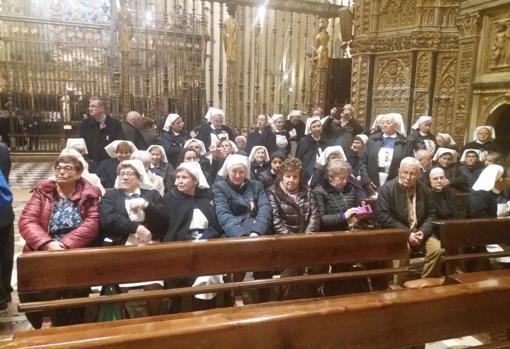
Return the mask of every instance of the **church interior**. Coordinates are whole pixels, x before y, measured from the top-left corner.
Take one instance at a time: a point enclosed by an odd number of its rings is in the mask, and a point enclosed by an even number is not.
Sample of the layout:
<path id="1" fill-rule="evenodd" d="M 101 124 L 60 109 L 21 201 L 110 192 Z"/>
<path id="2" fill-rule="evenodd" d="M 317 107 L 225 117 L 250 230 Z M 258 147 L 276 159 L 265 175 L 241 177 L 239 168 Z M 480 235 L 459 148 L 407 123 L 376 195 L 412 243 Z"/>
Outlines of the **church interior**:
<path id="1" fill-rule="evenodd" d="M 100 101 L 106 116 L 125 126 L 132 111 L 152 122 L 148 127 L 162 135 L 172 114 L 183 121 L 183 132 L 199 138 L 211 110 L 219 111 L 234 135 L 248 137 L 258 130 L 261 115 L 268 126 L 281 116 L 287 125 L 295 112 L 313 137 L 313 122 L 320 119 L 323 132 L 328 121 L 347 106 L 365 138 L 353 133 L 368 150 L 382 120 L 391 114 L 399 134 L 410 139 L 426 118 L 432 135 L 447 135 L 449 145 L 424 143 L 409 156 L 418 158 L 418 149 L 430 150 L 430 163 L 443 157 L 439 149 L 453 149 L 454 162 L 473 143 L 482 164 L 494 152 L 503 171 L 496 179 L 510 184 L 510 0 L 0 0 L 0 137 L 12 159 L 12 172 L 6 179 L 12 192 L 14 240 L 6 242 L 0 228 L 0 243 L 14 245 L 13 293 L 0 315 L 0 347 L 11 348 L 256 348 L 510 348 L 510 220 L 502 215 L 468 216 L 475 181 L 453 195 L 464 215 L 430 223 L 441 250 L 442 273 L 425 276 L 430 250 L 418 251 L 396 226 L 373 223 L 359 233 L 351 222 L 345 235 L 317 228 L 315 238 L 303 227 L 295 234 L 259 236 L 254 228 L 238 239 L 211 239 L 201 244 L 184 241 L 150 245 L 72 248 L 63 252 L 32 252 L 18 225 L 36 182 L 59 172 L 60 164 L 52 164 L 71 139 L 83 137 L 83 124 L 91 118 L 92 101 Z M 381 166 L 381 154 L 364 158 L 367 174 L 374 159 L 377 179 L 364 181 L 362 172 L 356 177 L 368 197 L 357 203 L 379 217 L 387 174 L 392 171 L 388 162 Z M 84 307 L 86 323 L 58 326 L 53 317 L 55 312 Z M 287 134 L 289 152 L 305 164 L 307 153 L 291 135 Z M 307 296 L 285 298 L 279 290 L 294 290 L 285 282 L 295 282 Z M 47 294 L 66 288 L 70 293 L 57 299 L 25 296 L 39 292 Z M 390 205 L 417 212 L 416 192 L 401 207 L 398 198 Z M 497 191 L 499 203 L 507 205 L 506 216 L 510 215 L 510 188 Z M 493 148 L 484 148 L 478 137 L 481 125 L 488 131 Z M 308 193 L 323 149 L 312 155 Z M 417 231 L 417 213 L 409 214 L 410 235 Z M 38 329 L 26 314 L 44 314 Z M 143 282 L 143 287 L 127 292 L 121 284 Z M 221 177 L 212 181 L 202 167 L 214 195 Z M 434 190 L 431 166 L 426 173 L 429 191 Z M 330 286 L 342 283 L 347 289 L 329 294 Z M 406 272 L 413 279 L 401 284 L 395 280 Z M 261 209 L 251 200 L 246 215 Z M 411 253 L 411 264 L 394 264 L 407 256 Z M 483 257 L 489 264 L 466 267 Z M 269 167 L 275 157 L 264 147 Z M 400 181 L 403 164 L 393 170 Z M 228 157 L 221 162 L 214 174 L 227 165 Z M 129 174 L 115 164 L 116 175 Z M 348 221 L 346 210 L 337 219 Z M 242 149 L 235 136 L 235 152 Z M 212 150 L 205 140 L 204 154 Z M 214 167 L 214 153 L 207 168 Z M 211 281 L 221 274 L 222 282 Z M 166 178 L 163 198 L 167 197 Z"/>

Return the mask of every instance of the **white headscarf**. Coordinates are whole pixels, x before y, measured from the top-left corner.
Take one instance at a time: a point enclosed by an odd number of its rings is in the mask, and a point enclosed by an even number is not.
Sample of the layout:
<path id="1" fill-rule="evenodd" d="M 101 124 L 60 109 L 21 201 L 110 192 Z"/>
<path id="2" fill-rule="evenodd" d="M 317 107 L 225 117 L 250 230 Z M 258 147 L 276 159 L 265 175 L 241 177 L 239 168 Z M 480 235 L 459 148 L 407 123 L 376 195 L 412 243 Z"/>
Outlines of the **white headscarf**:
<path id="1" fill-rule="evenodd" d="M 168 161 L 166 153 L 163 147 L 159 145 L 152 145 L 148 147 L 147 152 L 149 152 L 150 153 L 152 149 L 156 148 L 160 150 L 161 156 L 161 162 L 168 163 Z"/>
<path id="2" fill-rule="evenodd" d="M 425 123 L 426 122 L 430 122 L 432 121 L 432 117 L 430 116 L 420 116 L 414 124 L 413 123 L 412 129 L 414 129 L 418 130 L 421 124 Z"/>
<path id="3" fill-rule="evenodd" d="M 118 145 L 122 142 L 126 142 L 130 147 L 133 153 L 134 152 L 138 150 L 136 146 L 135 146 L 133 142 L 126 140 L 116 140 L 104 147 L 104 148 L 107 154 L 112 158 L 116 158 L 116 150 Z"/>
<path id="4" fill-rule="evenodd" d="M 311 133 L 310 129 L 312 124 L 313 123 L 317 121 L 321 122 L 322 125 L 321 119 L 318 117 L 309 117 L 306 121 L 306 125 L 304 134 L 306 135 Z"/>
<path id="5" fill-rule="evenodd" d="M 437 161 L 442 155 L 447 153 L 452 155 L 453 161 L 453 162 L 457 162 L 458 155 L 456 151 L 454 150 L 453 149 L 440 147 L 436 152 L 433 158 L 433 161 Z"/>
<path id="6" fill-rule="evenodd" d="M 66 148 L 61 151 L 60 156 L 66 155 L 75 157 L 83 166 L 83 170 L 80 176 L 96 187 L 100 190 L 102 195 L 104 196 L 105 190 L 101 183 L 100 178 L 95 174 L 89 172 L 88 169 L 89 167 L 87 162 L 81 154 L 76 150 L 72 148 Z M 50 180 L 52 180 L 56 177 L 52 176 L 51 175 Z"/>
<path id="7" fill-rule="evenodd" d="M 233 154 L 238 152 L 239 150 L 236 144 L 232 140 L 228 140 L 231 146 L 232 150 L 232 152 Z M 219 141 L 218 144 L 220 143 Z"/>
<path id="8" fill-rule="evenodd" d="M 141 160 L 135 159 L 133 160 L 125 160 L 121 162 L 120 162 L 119 166 L 124 165 L 128 165 L 134 168 L 137 173 L 139 174 L 140 178 L 140 188 L 143 189 L 154 189 L 154 187 L 145 169 L 144 165 Z M 120 181 L 118 177 L 118 175 L 116 180 L 115 187 L 115 188 L 119 188 L 119 185 Z"/>
<path id="9" fill-rule="evenodd" d="M 225 121 L 225 114 L 223 110 L 214 107 L 210 107 L 204 117 L 208 122 L 211 122 L 212 117 L 216 115 L 220 115 L 223 116 L 223 124 Z"/>
<path id="10" fill-rule="evenodd" d="M 489 165 L 483 170 L 477 180 L 474 184 L 472 188 L 475 191 L 482 190 L 489 191 L 493 190 L 497 181 L 503 176 L 504 170 L 502 166 L 498 165 Z"/>
<path id="11" fill-rule="evenodd" d="M 478 137 L 477 138 L 479 130 L 483 128 L 487 129 L 490 133 L 491 137 L 491 140 L 494 140 L 496 137 L 494 128 L 492 126 L 488 126 L 484 125 L 485 126 L 480 126 L 476 128 L 475 129 L 473 133 L 473 141 L 477 141 Z"/>
<path id="12" fill-rule="evenodd" d="M 438 137 L 438 136 L 444 139 L 449 146 L 452 146 L 456 144 L 456 143 L 452 137 L 449 134 L 445 133 L 437 133 L 436 137 Z"/>
<path id="13" fill-rule="evenodd" d="M 82 138 L 68 138 L 66 144 L 66 149 L 74 149 L 78 151 L 79 153 L 88 154 L 88 150 L 84 139 Z"/>
<path id="14" fill-rule="evenodd" d="M 181 118 L 179 114 L 174 113 L 170 113 L 167 117 L 164 124 L 163 129 L 164 130 L 168 132 L 170 132 L 170 128 L 173 123 L 179 118 Z"/>
<path id="15" fill-rule="evenodd" d="M 254 146 L 251 151 L 249 155 L 249 159 L 251 162 L 255 161 L 255 154 L 257 150 L 262 149 L 264 150 L 265 154 L 264 162 L 269 162 L 270 160 L 269 154 L 267 148 L 264 146 Z"/>
<path id="16" fill-rule="evenodd" d="M 317 161 L 317 163 L 323 166 L 327 166 L 327 159 L 330 154 L 336 152 L 340 152 L 341 156 L 342 156 L 342 160 L 347 161 L 347 158 L 344 152 L 343 147 L 338 145 L 339 146 L 330 146 L 324 149 L 324 150 Z"/>
<path id="17" fill-rule="evenodd" d="M 482 151 L 478 149 L 465 149 L 462 154 L 460 161 L 461 163 L 465 162 L 466 156 L 468 152 L 473 152 L 477 154 L 479 162 L 484 160 L 484 156 Z"/>
<path id="18" fill-rule="evenodd" d="M 276 130 L 276 126 L 275 125 L 277 120 L 282 119 L 284 119 L 284 115 L 282 114 L 273 114 L 269 121 L 270 125 L 272 126 L 273 130 Z"/>
<path id="19" fill-rule="evenodd" d="M 188 171 L 198 182 L 198 188 L 203 188 L 201 189 L 209 188 L 209 185 L 201 168 L 198 162 L 182 162 L 177 168 L 175 172 L 179 171 L 179 169 L 184 169 Z"/>
<path id="20" fill-rule="evenodd" d="M 188 139 L 184 144 L 184 149 L 189 147 L 191 143 L 195 142 L 195 143 L 199 144 L 200 148 L 200 156 L 204 156 L 206 153 L 205 144 L 200 140 L 196 138 L 190 138 L 192 139 Z"/>
<path id="21" fill-rule="evenodd" d="M 300 118 L 301 119 L 303 115 L 302 111 L 298 110 L 291 110 L 288 115 L 287 119 L 290 120 L 292 116 L 299 116 Z"/>
<path id="22" fill-rule="evenodd" d="M 382 118 L 385 114 L 378 114 L 375 119 L 371 127 L 371 130 L 375 131 L 380 129 L 380 122 Z"/>
<path id="23" fill-rule="evenodd" d="M 368 136 L 364 134 L 359 134 L 357 135 L 353 138 L 357 138 L 362 139 L 360 140 L 364 143 L 362 144 L 366 144 L 368 140 Z"/>
<path id="24" fill-rule="evenodd" d="M 250 163 L 248 157 L 247 157 L 243 155 L 235 154 L 231 154 L 233 155 L 230 155 L 226 158 L 222 167 L 218 172 L 218 175 L 225 177 L 228 175 L 228 171 L 233 167 L 237 165 L 244 165 L 247 169 L 247 174 L 246 178 L 250 178 Z"/>
<path id="25" fill-rule="evenodd" d="M 392 116 L 394 121 L 396 125 L 396 129 L 398 133 L 403 134 L 401 135 L 406 136 L 406 131 L 402 115 L 399 113 L 389 113 L 385 115 L 389 115 Z"/>

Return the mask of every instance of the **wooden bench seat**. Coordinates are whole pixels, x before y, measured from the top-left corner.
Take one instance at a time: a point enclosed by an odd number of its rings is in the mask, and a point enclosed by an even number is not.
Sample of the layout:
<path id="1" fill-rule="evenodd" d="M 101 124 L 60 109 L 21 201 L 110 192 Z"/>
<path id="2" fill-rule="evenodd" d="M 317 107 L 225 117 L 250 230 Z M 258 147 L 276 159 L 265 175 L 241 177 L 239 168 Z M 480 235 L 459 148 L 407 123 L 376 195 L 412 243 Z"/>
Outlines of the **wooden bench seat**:
<path id="1" fill-rule="evenodd" d="M 488 278 L 492 277 L 493 271 L 483 272 L 477 272 L 475 275 L 469 276 L 470 273 L 455 275 L 461 261 L 463 261 L 510 256 L 510 251 L 491 253 L 486 251 L 473 253 L 461 253 L 462 249 L 469 247 L 484 247 L 491 244 L 510 244 L 510 218 L 487 218 L 485 219 L 460 219 L 440 221 L 433 223 L 438 227 L 441 244 L 445 251 L 444 259 L 446 276 L 451 276 L 460 282 L 463 280 L 483 280 L 486 272 Z"/>
<path id="2" fill-rule="evenodd" d="M 389 229 L 335 233 L 293 234 L 285 236 L 269 236 L 254 238 L 222 239 L 199 242 L 180 242 L 128 247 L 122 246 L 80 249 L 57 252 L 36 252 L 23 254 L 18 259 L 18 289 L 19 293 L 67 289 L 89 286 L 172 279 L 184 277 L 253 271 L 281 270 L 290 267 L 324 265 L 339 263 L 385 261 L 402 258 L 407 255 L 406 236 L 402 230 Z M 328 274 L 308 275 L 290 278 L 260 280 L 163 290 L 127 293 L 114 295 L 25 303 L 19 305 L 20 311 L 28 312 L 134 300 L 160 298 L 173 296 L 277 286 L 292 283 L 307 283 L 350 278 L 362 278 L 406 272 L 406 268 L 384 268 L 373 270 Z"/>
<path id="3" fill-rule="evenodd" d="M 352 296 L 332 297 L 251 305 L 240 308 L 228 308 L 189 313 L 119 321 L 110 326 L 98 323 L 34 331 L 28 336 L 19 335 L 4 348 L 153 348 L 201 348 L 214 349 L 245 348 L 335 348 L 370 349 L 402 347 L 510 327 L 510 277 L 504 277 L 488 282 L 468 283 L 424 289 L 361 294 Z"/>

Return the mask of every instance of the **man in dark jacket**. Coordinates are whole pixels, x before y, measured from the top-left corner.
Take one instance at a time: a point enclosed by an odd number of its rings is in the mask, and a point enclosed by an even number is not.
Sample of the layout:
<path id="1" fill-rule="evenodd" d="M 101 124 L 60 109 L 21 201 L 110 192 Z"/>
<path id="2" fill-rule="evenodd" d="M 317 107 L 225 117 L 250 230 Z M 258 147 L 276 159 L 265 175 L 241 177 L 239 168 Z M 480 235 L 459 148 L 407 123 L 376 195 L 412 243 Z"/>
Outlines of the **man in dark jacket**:
<path id="1" fill-rule="evenodd" d="M 323 133 L 330 141 L 330 145 L 341 145 L 345 149 L 349 149 L 355 136 L 364 132 L 362 125 L 357 120 L 353 118 L 353 106 L 347 103 L 344 107 L 336 107 L 331 110 L 330 115 L 323 124 Z"/>
<path id="2" fill-rule="evenodd" d="M 143 128 L 143 118 L 138 112 L 134 111 L 127 112 L 126 118 L 124 122 L 122 122 L 122 130 L 124 135 L 124 139 L 131 141 L 134 143 L 138 150 L 146 150 L 149 144 L 146 144 L 145 140 L 140 130 Z"/>
<path id="3" fill-rule="evenodd" d="M 425 250 L 426 254 L 422 277 L 439 276 L 441 269 L 440 259 L 442 254 L 439 240 L 432 233 L 432 221 L 436 219 L 436 213 L 431 197 L 431 190 L 419 180 L 420 174 L 420 166 L 419 161 L 411 157 L 406 157 L 401 161 L 397 178 L 389 181 L 381 187 L 378 195 L 376 216 L 378 224 L 383 228 L 394 228 L 403 229 L 407 232 L 409 248 Z M 398 275 L 395 279 L 396 284 L 400 284 L 405 280 Z M 405 265 L 409 263 L 409 259 L 398 261 L 397 265 Z"/>
<path id="4" fill-rule="evenodd" d="M 91 97 L 89 101 L 89 112 L 91 117 L 84 120 L 81 125 L 79 133 L 80 137 L 85 139 L 90 158 L 98 163 L 102 160 L 109 158 L 104 148 L 108 144 L 115 140 L 119 140 L 123 139 L 123 132 L 120 122 L 105 114 L 105 105 L 103 101 L 97 97 Z"/>

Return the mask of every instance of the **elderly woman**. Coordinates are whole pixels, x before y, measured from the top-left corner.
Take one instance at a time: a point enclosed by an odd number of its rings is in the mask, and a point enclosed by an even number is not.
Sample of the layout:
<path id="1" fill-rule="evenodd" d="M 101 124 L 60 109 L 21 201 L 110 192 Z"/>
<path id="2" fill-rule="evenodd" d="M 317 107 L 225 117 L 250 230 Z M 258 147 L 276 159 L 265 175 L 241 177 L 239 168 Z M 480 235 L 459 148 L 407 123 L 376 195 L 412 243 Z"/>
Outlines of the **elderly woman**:
<path id="1" fill-rule="evenodd" d="M 467 179 L 468 186 L 471 188 L 478 178 L 482 171 L 484 167 L 483 163 L 484 159 L 483 153 L 478 149 L 466 149 L 461 156 L 459 170 Z"/>
<path id="2" fill-rule="evenodd" d="M 268 116 L 264 114 L 260 114 L 257 118 L 256 123 L 256 127 L 248 134 L 246 151 L 250 154 L 254 146 L 264 146 L 270 152 L 276 150 L 276 137 L 272 130 L 271 125 L 269 127 Z"/>
<path id="3" fill-rule="evenodd" d="M 397 131 L 402 126 L 400 114 L 391 113 L 382 115 L 379 125 L 382 132 L 373 134 L 370 136 L 366 144 L 364 156 L 360 166 L 361 179 L 362 183 L 368 183 L 365 187 L 369 193 L 378 188 L 397 176 L 399 166 L 402 159 L 412 154 L 412 146 L 405 136 Z"/>
<path id="4" fill-rule="evenodd" d="M 161 238 L 166 228 L 167 216 L 165 212 L 162 197 L 157 191 L 152 189 L 152 184 L 149 179 L 143 163 L 139 160 L 125 160 L 120 163 L 117 169 L 119 187 L 106 193 L 100 204 L 100 220 L 103 239 L 103 244 L 111 244 L 116 245 L 144 243 Z"/>
<path id="5" fill-rule="evenodd" d="M 177 159 L 179 155 L 180 151 L 184 146 L 186 139 L 187 141 L 188 136 L 184 129 L 184 122 L 181 116 L 177 114 L 172 113 L 167 116 L 164 126 L 161 138 L 161 143 L 166 153 L 167 160 L 173 167 L 177 166 Z"/>
<path id="6" fill-rule="evenodd" d="M 211 185 L 211 159 L 206 156 L 207 152 L 205 145 L 200 139 L 192 138 L 185 142 L 184 148 L 191 148 L 195 150 L 199 156 L 199 160 L 198 161 L 202 169 L 202 170 L 208 181 Z"/>
<path id="7" fill-rule="evenodd" d="M 265 189 L 266 189 L 273 185 L 274 182 L 279 174 L 280 169 L 282 164 L 287 158 L 285 153 L 279 151 L 275 151 L 269 156 L 270 162 L 270 167 L 260 174 L 260 179 Z"/>
<path id="8" fill-rule="evenodd" d="M 251 151 L 249 158 L 251 162 L 251 178 L 258 181 L 261 181 L 261 174 L 270 167 L 270 159 L 267 148 L 263 146 L 254 146 Z"/>
<path id="9" fill-rule="evenodd" d="M 102 195 L 104 196 L 105 190 L 101 183 L 100 178 L 95 174 L 89 172 L 88 168 L 89 164 L 83 157 L 79 152 L 74 149 L 63 149 L 60 154 L 60 156 L 72 156 L 78 159 L 82 163 L 83 169 L 81 177 L 86 180 L 99 189 Z M 49 178 L 54 181 L 55 177 L 53 176 Z"/>
<path id="10" fill-rule="evenodd" d="M 147 150 L 151 157 L 151 161 L 149 171 L 153 174 L 158 176 L 162 178 L 164 184 L 165 192 L 169 190 L 173 186 L 173 182 L 175 177 L 174 167 L 170 164 L 168 162 L 166 153 L 163 147 L 159 145 L 151 145 Z"/>
<path id="11" fill-rule="evenodd" d="M 143 164 L 146 171 L 147 176 L 149 180 L 152 185 L 152 189 L 157 190 L 162 197 L 165 192 L 165 187 L 163 178 L 149 171 L 151 164 L 152 158 L 151 154 L 147 151 L 143 150 L 136 150 L 131 156 L 131 160 L 140 160 Z M 118 176 L 114 187 L 118 189 L 119 179 Z"/>
<path id="12" fill-rule="evenodd" d="M 469 198 L 469 218 L 498 217 L 498 204 L 505 204 L 508 200 L 503 197 L 502 193 L 506 187 L 505 173 L 503 167 L 499 165 L 489 165 L 483 170 L 478 179 L 473 186 Z"/>
<path id="13" fill-rule="evenodd" d="M 433 167 L 438 167 L 442 168 L 446 176 L 448 183 L 449 187 L 453 189 L 457 192 L 469 192 L 468 179 L 461 173 L 459 169 L 459 165 L 457 162 L 457 153 L 455 150 L 447 148 L 439 148 L 433 158 L 433 160 L 435 163 Z"/>
<path id="14" fill-rule="evenodd" d="M 365 145 L 368 139 L 368 137 L 364 134 L 357 134 L 353 139 L 350 147 L 346 153 L 347 157 L 347 161 L 351 164 L 352 168 L 352 174 L 361 182 L 360 165 L 361 161 L 363 157 L 365 150 Z"/>
<path id="15" fill-rule="evenodd" d="M 306 183 L 310 179 L 313 173 L 313 169 L 315 164 L 328 144 L 326 139 L 322 134 L 322 122 L 318 117 L 307 118 L 305 133 L 306 135 L 298 142 L 296 152 L 296 157 L 302 161 L 304 169 L 303 179 Z"/>
<path id="16" fill-rule="evenodd" d="M 483 152 L 494 151 L 499 151 L 499 146 L 494 142 L 496 137 L 494 128 L 491 126 L 479 126 L 474 130 L 473 135 L 472 141 L 465 144 L 462 150 L 471 149 L 478 149 Z"/>
<path id="17" fill-rule="evenodd" d="M 168 229 L 162 240 L 163 242 L 174 241 L 192 241 L 209 239 L 222 237 L 223 232 L 217 218 L 213 205 L 211 205 L 212 195 L 205 177 L 198 162 L 183 162 L 177 167 L 176 172 L 175 188 L 170 191 L 164 198 L 166 212 L 171 212 L 168 221 Z M 210 308 L 215 305 L 215 299 L 205 300 L 197 297 L 193 297 L 194 306 L 196 310 L 201 309 Z M 192 279 L 168 280 L 167 287 L 186 286 L 191 286 L 195 280 Z M 179 298 L 172 301 L 172 312 L 176 312 L 180 311 L 181 301 Z"/>
<path id="18" fill-rule="evenodd" d="M 137 150 L 136 146 L 130 141 L 120 140 L 116 140 L 107 145 L 105 148 L 106 153 L 110 156 L 110 159 L 106 159 L 100 162 L 97 170 L 97 174 L 101 180 L 102 185 L 106 188 L 114 188 L 115 182 L 117 175 L 117 167 L 120 162 L 131 158 L 131 154 Z"/>
<path id="19" fill-rule="evenodd" d="M 287 119 L 285 122 L 285 128 L 289 134 L 290 138 L 290 141 L 299 142 L 305 134 L 305 124 L 302 119 L 304 114 L 299 110 L 292 110 L 288 115 Z"/>
<path id="20" fill-rule="evenodd" d="M 269 201 L 271 205 L 273 220 L 273 233 L 278 234 L 282 234 L 301 233 L 318 231 L 320 227 L 320 218 L 318 208 L 316 201 L 309 188 L 302 184 L 301 178 L 303 174 L 303 167 L 300 160 L 294 158 L 285 160 L 280 171 L 280 175 L 272 186 L 267 190 Z M 280 299 L 291 299 L 303 297 L 307 293 L 302 286 L 286 286 L 281 288 L 280 295 Z M 281 273 L 281 277 L 286 277 L 303 275 L 305 271 L 304 267 L 286 269 Z"/>
<path id="21" fill-rule="evenodd" d="M 437 143 L 436 151 L 439 147 L 448 148 L 449 148 L 457 150 L 457 146 L 455 141 L 449 134 L 445 133 L 438 133 L 436 136 L 436 145 Z"/>
<path id="22" fill-rule="evenodd" d="M 417 121 L 413 124 L 411 133 L 409 137 L 409 140 L 412 144 L 414 150 L 417 151 L 423 149 L 428 150 L 432 155 L 437 148 L 436 141 L 436 137 L 431 133 L 432 117 L 430 116 L 420 116 Z"/>
<path id="23" fill-rule="evenodd" d="M 66 155 L 58 157 L 54 164 L 55 179 L 39 181 L 34 188 L 32 196 L 27 203 L 21 214 L 19 222 L 19 230 L 26 243 L 24 251 L 60 251 L 68 249 L 92 246 L 96 240 L 99 229 L 99 213 L 98 208 L 100 197 L 100 190 L 82 178 L 83 165 L 76 157 Z M 58 291 L 42 294 L 20 295 L 21 301 L 34 301 L 46 299 L 81 297 L 88 297 L 89 289 Z M 52 326 L 59 326 L 83 322 L 84 309 L 56 310 L 52 315 Z M 40 313 L 30 313 L 26 316 L 34 328 L 42 328 L 42 317 Z"/>
<path id="24" fill-rule="evenodd" d="M 206 121 L 207 119 L 207 124 L 201 127 L 196 138 L 202 141 L 208 150 L 211 146 L 215 148 L 221 139 L 235 140 L 234 133 L 232 129 L 227 125 L 225 123 L 225 115 L 223 110 L 211 107 L 205 116 Z"/>
<path id="25" fill-rule="evenodd" d="M 345 231 L 356 222 L 356 216 L 357 208 L 364 197 L 359 196 L 360 191 L 349 182 L 352 172 L 352 168 L 349 163 L 341 159 L 333 159 L 327 165 L 323 178 L 313 191 L 315 194 L 320 216 L 321 227 L 321 231 Z"/>
<path id="26" fill-rule="evenodd" d="M 449 187 L 447 178 L 442 168 L 437 167 L 430 170 L 429 177 L 432 190 L 430 199 L 436 211 L 437 218 L 442 220 L 459 218 L 459 211 L 455 194 Z"/>
<path id="27" fill-rule="evenodd" d="M 271 119 L 271 123 L 273 130 L 274 135 L 275 133 L 276 139 L 276 150 L 280 151 L 287 155 L 290 153 L 291 148 L 290 137 L 289 132 L 285 128 L 285 119 L 283 114 L 273 114 Z"/>
<path id="28" fill-rule="evenodd" d="M 214 184 L 212 188 L 216 213 L 220 224 L 227 237 L 252 236 L 268 234 L 271 220 L 271 209 L 265 192 L 261 183 L 250 179 L 249 161 L 247 157 L 241 155 L 233 154 L 226 159 L 223 166 L 218 174 L 224 178 Z"/>
<path id="29" fill-rule="evenodd" d="M 321 181 L 324 175 L 325 168 L 329 162 L 334 159 L 341 159 L 346 161 L 347 159 L 342 146 L 339 145 L 335 146 L 330 146 L 324 149 L 324 150 L 320 156 L 317 160 L 314 166 L 313 172 L 309 184 L 312 189 L 316 187 Z"/>

